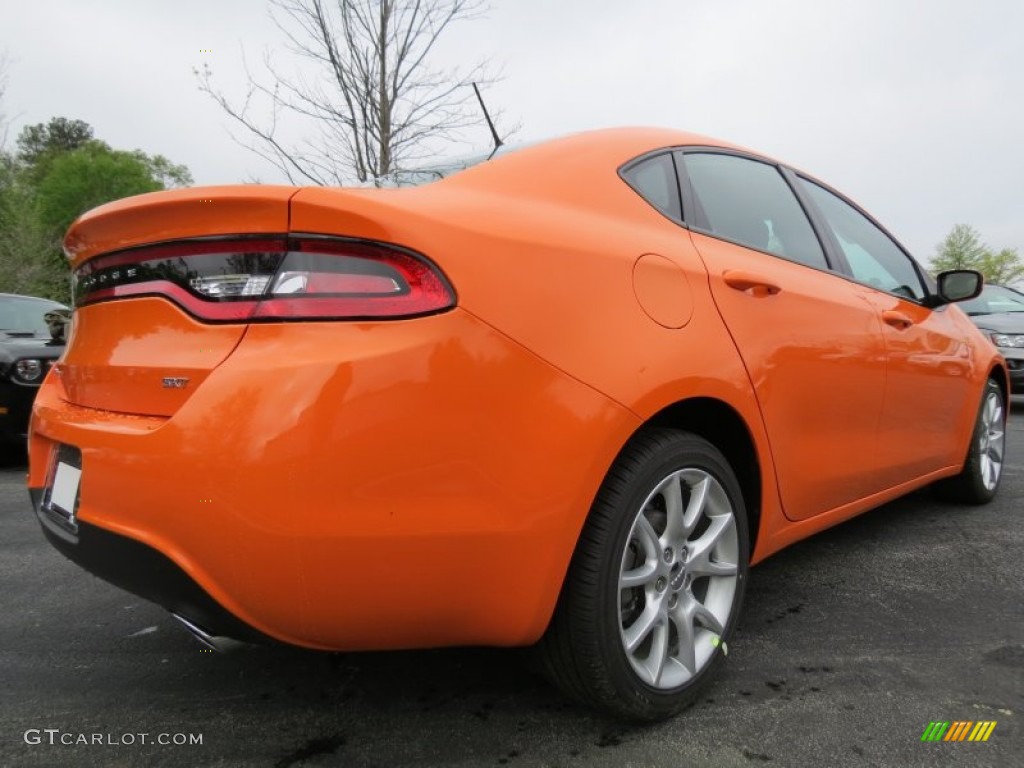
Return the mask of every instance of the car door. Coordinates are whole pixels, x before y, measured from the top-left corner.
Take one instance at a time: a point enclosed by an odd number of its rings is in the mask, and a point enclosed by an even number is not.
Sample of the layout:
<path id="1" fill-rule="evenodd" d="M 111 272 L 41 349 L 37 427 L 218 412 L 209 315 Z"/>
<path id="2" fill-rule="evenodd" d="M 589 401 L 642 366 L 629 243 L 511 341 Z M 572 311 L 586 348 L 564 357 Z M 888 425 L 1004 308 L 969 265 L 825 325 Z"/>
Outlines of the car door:
<path id="1" fill-rule="evenodd" d="M 973 413 L 978 405 L 967 327 L 949 305 L 932 310 L 924 304 L 929 292 L 919 267 L 885 231 L 853 205 L 817 182 L 801 177 L 797 183 L 826 222 L 827 235 L 841 253 L 849 274 L 868 288 L 867 296 L 881 321 L 887 359 L 887 374 L 879 435 L 880 476 L 891 487 L 961 461 L 958 425 L 963 424 L 965 408 Z"/>
<path id="2" fill-rule="evenodd" d="M 860 499 L 877 491 L 876 427 L 882 411 L 885 376 L 885 350 L 878 311 L 866 298 L 865 289 L 831 270 L 824 249 L 790 185 L 775 165 L 742 155 L 705 150 L 687 150 L 677 155 L 677 164 L 686 170 L 682 182 L 693 242 L 707 266 L 712 295 L 745 364 L 756 393 L 770 441 L 784 510 L 789 519 L 802 520 Z"/>

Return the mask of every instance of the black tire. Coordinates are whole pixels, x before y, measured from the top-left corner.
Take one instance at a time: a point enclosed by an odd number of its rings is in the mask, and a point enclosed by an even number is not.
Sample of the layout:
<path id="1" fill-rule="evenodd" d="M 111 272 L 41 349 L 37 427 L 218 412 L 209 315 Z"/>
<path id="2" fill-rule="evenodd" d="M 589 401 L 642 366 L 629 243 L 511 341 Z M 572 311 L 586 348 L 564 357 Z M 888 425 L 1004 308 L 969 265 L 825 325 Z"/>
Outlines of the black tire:
<path id="1" fill-rule="evenodd" d="M 552 622 L 538 647 L 545 673 L 557 687 L 575 700 L 631 721 L 655 721 L 674 715 L 692 703 L 724 659 L 742 607 L 749 561 L 749 542 L 746 512 L 737 478 L 722 453 L 705 439 L 686 433 L 661 428 L 640 433 L 623 449 L 600 489 L 577 544 Z M 707 502 L 689 507 L 701 510 L 690 532 L 672 539 L 667 525 L 658 530 L 659 514 L 667 521 L 672 481 L 678 489 L 684 511 L 699 487 L 705 489 Z M 655 614 L 662 605 L 666 611 L 646 636 L 639 630 L 633 635 L 647 638 L 629 653 L 626 638 L 649 610 Z M 620 578 L 643 572 L 644 586 L 622 586 Z M 692 622 L 679 619 L 687 610 L 699 611 L 699 603 L 706 611 Z M 680 634 L 686 626 L 693 626 L 692 642 L 683 645 Z M 734 570 L 734 574 L 696 575 L 710 569 Z M 681 543 L 658 550 L 657 563 L 648 553 L 670 541 Z M 640 653 L 647 644 L 647 660 L 658 672 L 644 666 Z M 670 570 L 655 580 L 646 574 L 665 568 Z M 643 669 L 653 680 L 642 677 Z"/>
<path id="2" fill-rule="evenodd" d="M 947 500 L 975 505 L 987 504 L 995 497 L 1000 483 L 1005 456 L 1006 399 L 1002 390 L 994 380 L 988 379 L 984 390 L 964 467 L 958 475 L 938 482 L 934 487 L 938 496 Z M 993 439 L 993 429 L 998 429 L 998 438 Z"/>

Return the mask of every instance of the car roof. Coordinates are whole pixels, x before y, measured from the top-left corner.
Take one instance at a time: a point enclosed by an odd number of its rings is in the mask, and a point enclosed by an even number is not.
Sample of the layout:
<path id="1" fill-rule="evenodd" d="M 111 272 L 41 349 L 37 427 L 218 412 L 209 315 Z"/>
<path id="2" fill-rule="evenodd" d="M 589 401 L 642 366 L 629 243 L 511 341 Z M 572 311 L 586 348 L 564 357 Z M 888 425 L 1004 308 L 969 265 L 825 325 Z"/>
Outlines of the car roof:
<path id="1" fill-rule="evenodd" d="M 527 161 L 535 154 L 529 150 L 538 149 L 540 154 L 551 152 L 563 154 L 584 152 L 590 162 L 605 160 L 615 167 L 640 155 L 661 149 L 678 146 L 697 146 L 735 150 L 761 157 L 765 156 L 724 141 L 697 134 L 671 129 L 651 127 L 621 127 L 591 130 L 536 140 L 506 143 L 495 149 L 456 157 L 444 157 L 431 164 L 399 170 L 359 186 L 365 187 L 382 186 L 415 186 L 453 176 L 471 168 L 493 165 L 497 159 L 513 155 Z M 413 178 L 412 184 L 402 184 L 403 175 Z"/>
<path id="2" fill-rule="evenodd" d="M 717 139 L 672 129 L 643 127 L 601 129 L 574 134 L 537 143 L 507 153 L 466 169 L 426 186 L 437 189 L 490 190 L 513 196 L 527 196 L 534 199 L 548 199 L 554 202 L 580 201 L 598 203 L 612 173 L 634 159 L 655 151 L 675 147 L 709 147 L 738 151 L 769 160 L 763 155 Z"/>

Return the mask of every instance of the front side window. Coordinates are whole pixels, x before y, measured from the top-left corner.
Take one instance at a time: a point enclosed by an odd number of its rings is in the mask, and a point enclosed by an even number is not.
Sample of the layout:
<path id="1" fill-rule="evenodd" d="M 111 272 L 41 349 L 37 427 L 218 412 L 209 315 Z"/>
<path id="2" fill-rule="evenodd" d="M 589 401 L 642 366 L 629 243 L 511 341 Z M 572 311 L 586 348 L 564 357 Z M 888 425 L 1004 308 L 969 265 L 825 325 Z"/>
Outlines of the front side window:
<path id="1" fill-rule="evenodd" d="M 675 167 L 671 154 L 664 153 L 640 161 L 623 171 L 622 175 L 626 182 L 648 202 L 665 215 L 677 220 L 682 220 L 681 201 Z"/>
<path id="2" fill-rule="evenodd" d="M 911 259 L 888 235 L 855 208 L 834 194 L 815 183 L 801 178 L 801 183 L 824 216 L 844 254 L 854 278 L 875 288 L 906 298 L 921 300 L 927 295 L 920 276 Z"/>
<path id="3" fill-rule="evenodd" d="M 821 245 L 805 213 L 792 190 L 777 168 L 767 163 L 732 155 L 700 152 L 689 152 L 684 155 L 686 171 L 694 194 L 697 211 L 696 226 L 718 236 L 816 268 L 827 269 L 828 265 Z"/>

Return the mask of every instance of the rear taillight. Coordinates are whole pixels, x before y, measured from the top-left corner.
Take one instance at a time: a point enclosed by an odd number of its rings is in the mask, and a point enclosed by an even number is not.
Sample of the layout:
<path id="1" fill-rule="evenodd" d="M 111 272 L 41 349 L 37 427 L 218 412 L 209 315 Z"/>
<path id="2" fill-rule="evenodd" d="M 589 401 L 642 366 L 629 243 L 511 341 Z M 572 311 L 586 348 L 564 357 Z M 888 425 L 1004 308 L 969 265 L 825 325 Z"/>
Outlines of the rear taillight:
<path id="1" fill-rule="evenodd" d="M 74 273 L 75 304 L 79 306 L 107 300 L 155 294 L 170 299 L 201 320 L 210 321 L 333 320 L 371 318 L 402 318 L 434 313 L 455 306 L 454 292 L 438 269 L 420 255 L 388 244 L 313 236 L 283 238 L 243 238 L 187 241 L 134 249 L 97 257 L 80 266 Z"/>

